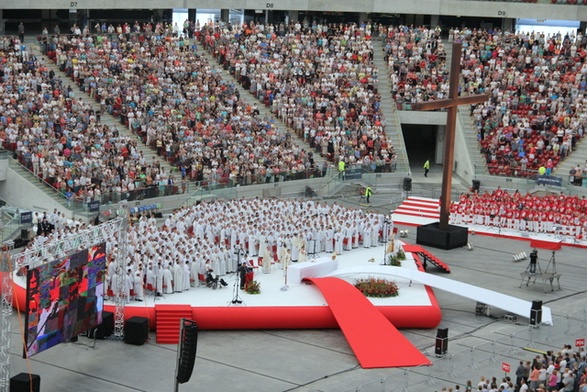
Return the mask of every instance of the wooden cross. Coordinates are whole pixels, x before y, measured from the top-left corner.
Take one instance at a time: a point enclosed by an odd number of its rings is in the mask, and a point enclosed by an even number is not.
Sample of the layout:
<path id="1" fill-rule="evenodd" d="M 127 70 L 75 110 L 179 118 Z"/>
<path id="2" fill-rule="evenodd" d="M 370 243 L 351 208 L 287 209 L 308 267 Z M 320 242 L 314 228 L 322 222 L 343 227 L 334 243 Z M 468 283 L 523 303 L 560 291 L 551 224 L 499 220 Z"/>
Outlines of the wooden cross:
<path id="1" fill-rule="evenodd" d="M 462 45 L 459 41 L 452 44 L 452 51 L 449 86 L 449 98 L 426 102 L 420 102 L 413 105 L 413 110 L 431 110 L 447 108 L 447 120 L 445 136 L 442 190 L 440 200 L 440 216 L 439 227 L 442 231 L 448 229 L 449 221 L 451 195 L 452 175 L 454 160 L 454 151 L 457 111 L 459 105 L 465 105 L 485 102 L 489 99 L 489 94 L 470 95 L 461 97 L 458 96 L 460 70 Z"/>

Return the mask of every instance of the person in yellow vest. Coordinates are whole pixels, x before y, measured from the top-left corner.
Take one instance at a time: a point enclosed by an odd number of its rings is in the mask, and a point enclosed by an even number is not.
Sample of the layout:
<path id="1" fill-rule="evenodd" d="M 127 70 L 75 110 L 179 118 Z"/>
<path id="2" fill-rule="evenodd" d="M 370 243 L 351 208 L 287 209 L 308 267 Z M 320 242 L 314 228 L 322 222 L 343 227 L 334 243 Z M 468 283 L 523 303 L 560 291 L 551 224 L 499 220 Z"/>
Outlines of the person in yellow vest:
<path id="1" fill-rule="evenodd" d="M 424 174 L 426 178 L 428 173 L 429 172 L 430 166 L 430 161 L 428 160 L 427 159 L 423 166 L 424 170 Z"/>
<path id="2" fill-rule="evenodd" d="M 343 160 L 340 160 L 338 164 L 339 175 L 339 179 L 344 179 L 345 173 L 346 164 L 345 163 Z"/>
<path id="3" fill-rule="evenodd" d="M 367 203 L 370 203 L 370 196 L 372 195 L 372 191 L 370 187 L 368 185 L 365 189 L 365 193 L 364 195 L 366 198 Z"/>

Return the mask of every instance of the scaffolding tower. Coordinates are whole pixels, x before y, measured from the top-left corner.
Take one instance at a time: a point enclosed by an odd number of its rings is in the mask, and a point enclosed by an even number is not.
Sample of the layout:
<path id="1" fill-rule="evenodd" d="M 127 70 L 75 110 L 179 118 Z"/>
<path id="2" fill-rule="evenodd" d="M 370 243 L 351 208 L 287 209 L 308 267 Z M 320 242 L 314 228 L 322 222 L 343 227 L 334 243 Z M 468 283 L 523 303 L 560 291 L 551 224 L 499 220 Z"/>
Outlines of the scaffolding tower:
<path id="1" fill-rule="evenodd" d="M 101 243 L 110 241 L 114 238 L 121 238 L 121 230 L 124 220 L 121 216 L 112 220 L 99 225 L 91 227 L 76 234 L 61 240 L 54 241 L 47 245 L 33 247 L 22 252 L 11 255 L 8 245 L 4 244 L 0 254 L 0 271 L 2 275 L 2 285 L 0 315 L 0 392 L 10 392 L 10 362 L 11 332 L 12 328 L 11 319 L 13 304 L 13 272 L 25 267 L 35 268 L 68 255 L 80 249 L 92 247 Z"/>

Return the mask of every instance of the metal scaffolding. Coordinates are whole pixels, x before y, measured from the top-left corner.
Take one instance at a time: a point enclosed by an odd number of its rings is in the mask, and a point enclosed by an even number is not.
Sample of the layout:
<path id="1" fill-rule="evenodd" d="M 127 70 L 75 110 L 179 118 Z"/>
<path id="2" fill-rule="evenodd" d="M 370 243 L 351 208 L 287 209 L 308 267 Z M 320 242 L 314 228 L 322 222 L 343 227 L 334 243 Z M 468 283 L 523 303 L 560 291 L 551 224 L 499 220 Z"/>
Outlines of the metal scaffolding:
<path id="1" fill-rule="evenodd" d="M 12 255 L 5 244 L 0 254 L 0 271 L 2 275 L 0 318 L 0 392 L 10 392 L 10 362 L 11 332 L 12 328 L 11 319 L 13 304 L 13 271 L 17 271 L 24 267 L 34 268 L 66 256 L 78 250 L 91 247 L 111 240 L 116 237 L 121 238 L 121 227 L 125 225 L 125 240 L 127 226 L 122 223 L 127 221 L 120 217 L 103 224 L 91 227 L 62 240 L 54 241 L 46 245 L 34 247 Z"/>
<path id="2" fill-rule="evenodd" d="M 12 283 L 11 258 L 10 253 L 5 247 L 0 253 L 0 270 L 2 274 L 1 300 L 0 315 L 0 392 L 9 392 L 10 388 L 10 365 L 11 333 L 12 327 L 11 323 L 12 307 Z"/>
<path id="3" fill-rule="evenodd" d="M 121 221 L 120 229 L 118 233 L 118 251 L 116 257 L 116 281 L 115 304 L 114 327 L 114 339 L 122 339 L 124 336 L 124 310 L 127 299 L 124 292 L 124 282 L 126 278 L 125 266 L 124 262 L 127 256 L 127 236 L 129 223 L 128 220 L 128 210 L 126 202 L 121 202 L 118 212 L 118 216 Z"/>

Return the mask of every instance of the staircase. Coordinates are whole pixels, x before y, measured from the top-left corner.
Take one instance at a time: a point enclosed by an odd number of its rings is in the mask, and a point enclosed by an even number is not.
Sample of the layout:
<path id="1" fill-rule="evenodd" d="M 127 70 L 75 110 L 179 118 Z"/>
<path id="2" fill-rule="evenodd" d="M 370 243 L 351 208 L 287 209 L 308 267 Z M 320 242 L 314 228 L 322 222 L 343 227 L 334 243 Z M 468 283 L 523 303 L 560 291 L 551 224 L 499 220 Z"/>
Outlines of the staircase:
<path id="1" fill-rule="evenodd" d="M 249 105 L 256 104 L 259 111 L 259 116 L 262 118 L 272 119 L 280 130 L 288 130 L 291 136 L 291 143 L 301 149 L 313 152 L 313 158 L 317 167 L 322 167 L 322 166 L 326 160 L 321 155 L 315 151 L 312 151 L 310 147 L 302 138 L 298 137 L 295 131 L 287 126 L 288 125 L 272 113 L 269 107 L 259 100 L 247 90 L 245 90 L 229 71 L 224 69 L 218 65 L 218 69 L 217 70 L 221 72 L 224 79 L 231 82 L 239 92 L 240 100 Z M 211 65 L 219 63 L 210 54 L 207 50 L 203 49 L 197 53 L 206 58 Z"/>
<path id="2" fill-rule="evenodd" d="M 171 173 L 172 167 L 163 157 L 158 156 L 155 149 L 145 144 L 142 139 L 131 131 L 128 126 L 122 122 L 120 118 L 114 117 L 106 112 L 101 114 L 101 118 L 100 123 L 111 128 L 118 128 L 120 135 L 132 138 L 136 138 L 138 142 L 139 150 L 143 152 L 147 165 L 151 164 L 155 159 L 159 162 L 162 171 L 166 173 Z M 95 112 L 100 113 L 100 103 L 98 102 L 87 93 L 82 91 L 74 81 L 58 68 L 60 67 L 51 59 L 41 53 L 37 43 L 29 45 L 30 50 L 34 52 L 38 59 L 43 61 L 47 68 L 55 72 L 55 77 L 63 81 L 63 88 L 66 90 L 68 86 L 71 86 L 76 98 L 81 98 L 86 103 L 90 105 Z"/>
<path id="3" fill-rule="evenodd" d="M 555 167 L 553 171 L 553 175 L 563 178 L 563 185 L 568 184 L 569 180 L 569 171 L 577 165 L 581 166 L 582 171 L 585 167 L 585 160 L 587 156 L 587 143 L 583 142 L 583 139 L 587 137 L 585 134 L 581 140 L 576 144 L 573 152 L 563 160 Z"/>
<path id="4" fill-rule="evenodd" d="M 183 318 L 192 319 L 193 317 L 192 307 L 188 305 L 155 305 L 156 325 L 156 343 L 161 344 L 179 344 L 180 326 L 180 320 Z"/>
<path id="5" fill-rule="evenodd" d="M 389 69 L 384 57 L 385 40 L 375 40 L 373 43 L 373 63 L 378 71 L 378 78 L 375 83 L 377 90 L 381 97 L 380 104 L 380 108 L 387 138 L 393 143 L 395 152 L 397 156 L 397 164 L 395 172 L 411 172 L 408 157 L 396 103 L 391 94 L 391 81 L 389 75 Z"/>
<path id="6" fill-rule="evenodd" d="M 445 263 L 432 254 L 422 247 L 418 245 L 414 245 L 405 244 L 403 247 L 404 251 L 416 254 L 420 259 L 422 263 L 424 270 L 426 270 L 429 263 L 437 267 L 441 272 L 450 273 L 450 267 Z"/>
<path id="7" fill-rule="evenodd" d="M 396 223 L 412 223 L 410 222 L 404 222 L 406 217 L 411 217 L 426 218 L 433 221 L 438 221 L 440 217 L 440 201 L 437 199 L 423 198 L 425 197 L 410 196 L 393 211 L 393 221 Z"/>
<path id="8" fill-rule="evenodd" d="M 474 166 L 475 171 L 475 175 L 489 175 L 486 162 L 483 156 L 480 152 L 480 146 L 477 137 L 477 128 L 474 123 L 472 118 L 469 114 L 469 107 L 459 106 L 457 112 L 458 114 L 457 129 L 464 134 L 470 158 Z"/>

